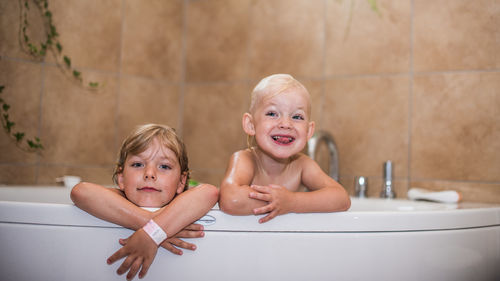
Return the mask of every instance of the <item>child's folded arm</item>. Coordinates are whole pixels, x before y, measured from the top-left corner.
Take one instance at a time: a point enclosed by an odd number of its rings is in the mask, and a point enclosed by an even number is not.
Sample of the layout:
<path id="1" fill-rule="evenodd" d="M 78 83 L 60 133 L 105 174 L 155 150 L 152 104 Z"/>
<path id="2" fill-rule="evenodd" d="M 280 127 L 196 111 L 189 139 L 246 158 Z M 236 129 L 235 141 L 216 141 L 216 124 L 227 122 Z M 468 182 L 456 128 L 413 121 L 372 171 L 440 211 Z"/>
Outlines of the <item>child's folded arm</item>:
<path id="1" fill-rule="evenodd" d="M 218 189 L 214 186 L 209 184 L 200 184 L 200 185 L 183 192 L 176 197 L 153 218 L 155 222 L 164 229 L 168 237 L 172 237 L 204 215 L 214 206 L 218 199 L 219 193 Z"/>
<path id="2" fill-rule="evenodd" d="M 249 194 L 254 191 L 250 186 L 252 180 L 254 175 L 254 168 L 253 161 L 246 151 L 238 151 L 232 155 L 227 168 L 226 174 L 221 185 L 219 204 L 220 209 L 226 213 L 233 215 L 252 215 L 255 208 L 264 206 L 265 202 L 253 199 L 249 197 Z"/>
<path id="3" fill-rule="evenodd" d="M 350 198 L 345 188 L 333 179 L 324 173 L 316 162 L 308 157 L 306 157 L 302 172 L 302 182 L 311 192 L 302 192 L 298 201 L 300 203 L 297 207 L 299 212 L 328 212 L 345 211 L 350 208 Z"/>
<path id="4" fill-rule="evenodd" d="M 75 186 L 71 192 L 71 198 L 77 207 L 99 218 L 122 226 L 130 229 L 137 230 L 141 228 L 151 219 L 161 213 L 165 207 L 153 212 L 142 209 L 126 199 L 121 191 L 115 188 L 110 188 L 91 183 L 83 182 Z M 180 255 L 183 251 L 173 246 L 181 248 L 193 250 L 197 247 L 193 244 L 184 241 L 178 238 L 198 238 L 203 236 L 203 226 L 195 224 L 190 224 L 185 228 L 170 237 L 161 244 L 162 247 L 175 254 Z"/>
<path id="5" fill-rule="evenodd" d="M 122 226 L 130 229 L 137 230 L 146 224 L 154 215 L 154 214 L 137 206 L 125 198 L 122 192 L 115 188 L 110 188 L 95 184 L 86 182 L 82 182 L 75 186 L 71 192 L 71 198 L 77 207 L 99 218 Z"/>

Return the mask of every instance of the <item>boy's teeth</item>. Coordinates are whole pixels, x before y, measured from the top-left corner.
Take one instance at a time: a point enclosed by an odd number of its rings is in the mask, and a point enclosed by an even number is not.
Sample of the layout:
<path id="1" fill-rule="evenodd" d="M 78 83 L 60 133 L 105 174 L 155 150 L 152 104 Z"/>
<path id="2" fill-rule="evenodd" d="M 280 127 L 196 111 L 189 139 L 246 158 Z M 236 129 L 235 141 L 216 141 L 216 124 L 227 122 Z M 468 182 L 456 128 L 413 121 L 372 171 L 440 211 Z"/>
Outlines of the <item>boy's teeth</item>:
<path id="1" fill-rule="evenodd" d="M 272 136 L 273 140 L 278 141 L 284 143 L 289 143 L 293 141 L 293 138 L 292 137 L 276 136 Z"/>

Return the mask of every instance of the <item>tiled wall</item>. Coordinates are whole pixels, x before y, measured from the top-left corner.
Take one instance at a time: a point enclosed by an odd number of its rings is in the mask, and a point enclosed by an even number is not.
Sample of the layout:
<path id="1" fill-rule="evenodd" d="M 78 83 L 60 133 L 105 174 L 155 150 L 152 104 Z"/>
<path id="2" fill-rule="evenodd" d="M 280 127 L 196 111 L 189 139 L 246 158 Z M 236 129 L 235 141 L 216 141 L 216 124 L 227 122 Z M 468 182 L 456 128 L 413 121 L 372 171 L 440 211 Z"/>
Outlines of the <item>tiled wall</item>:
<path id="1" fill-rule="evenodd" d="M 241 128 L 241 115 L 248 108 L 250 91 L 260 78 L 273 73 L 290 73 L 304 83 L 313 97 L 313 116 L 318 128 L 330 131 L 335 137 L 339 150 L 341 183 L 352 193 L 354 176 L 363 175 L 369 177 L 369 195 L 377 196 L 381 188 L 382 163 L 390 159 L 395 163 L 396 191 L 403 198 L 410 186 L 461 190 L 466 201 L 500 202 L 500 0 L 377 0 L 378 13 L 371 9 L 369 1 L 355 0 L 253 0 L 143 1 L 123 0 L 101 1 L 49 0 L 65 51 L 85 76 L 106 83 L 99 92 L 89 92 L 78 87 L 59 70 L 50 56 L 43 62 L 34 60 L 20 51 L 18 43 L 19 11 L 18 1 L 0 1 L 0 85 L 5 85 L 4 98 L 11 106 L 11 119 L 30 136 L 39 135 L 46 149 L 42 155 L 27 154 L 18 150 L 5 136 L 0 138 L 0 184 L 51 184 L 57 176 L 76 173 L 86 180 L 109 184 L 114 159 L 120 142 L 135 125 L 150 122 L 165 123 L 177 128 L 186 141 L 194 178 L 218 185 L 231 152 L 246 146 L 246 138 Z M 39 18 L 31 11 L 32 37 L 40 36 Z"/>

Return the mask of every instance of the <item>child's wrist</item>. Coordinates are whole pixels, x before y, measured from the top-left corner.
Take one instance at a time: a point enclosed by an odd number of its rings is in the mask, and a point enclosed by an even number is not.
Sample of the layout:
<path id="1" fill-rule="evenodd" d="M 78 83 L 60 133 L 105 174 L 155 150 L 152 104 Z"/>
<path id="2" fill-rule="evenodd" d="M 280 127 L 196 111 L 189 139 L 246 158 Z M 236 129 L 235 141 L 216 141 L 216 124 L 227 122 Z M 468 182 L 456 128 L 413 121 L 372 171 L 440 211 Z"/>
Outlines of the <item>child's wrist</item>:
<path id="1" fill-rule="evenodd" d="M 166 238 L 167 240 L 167 235 L 163 229 L 153 220 L 151 219 L 142 228 L 157 245 L 160 245 Z"/>

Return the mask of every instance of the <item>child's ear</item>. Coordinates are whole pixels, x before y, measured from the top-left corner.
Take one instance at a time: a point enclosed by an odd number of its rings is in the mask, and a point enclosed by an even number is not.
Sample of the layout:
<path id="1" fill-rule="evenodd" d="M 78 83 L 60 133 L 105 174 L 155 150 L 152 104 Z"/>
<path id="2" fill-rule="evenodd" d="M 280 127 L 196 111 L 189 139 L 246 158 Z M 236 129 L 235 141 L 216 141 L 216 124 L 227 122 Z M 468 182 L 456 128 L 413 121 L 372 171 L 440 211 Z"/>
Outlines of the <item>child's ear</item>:
<path id="1" fill-rule="evenodd" d="M 316 122 L 312 121 L 309 123 L 307 137 L 308 141 L 313 135 L 315 130 L 315 123 Z"/>
<path id="2" fill-rule="evenodd" d="M 124 191 L 124 179 L 123 172 L 119 172 L 118 174 L 117 172 L 117 180 L 118 186 L 120 190 Z"/>
<path id="3" fill-rule="evenodd" d="M 255 130 L 253 122 L 253 118 L 251 114 L 249 113 L 245 113 L 243 116 L 242 121 L 242 125 L 244 130 L 247 135 L 251 135 L 251 136 L 255 135 Z"/>
<path id="4" fill-rule="evenodd" d="M 187 179 L 187 173 L 185 172 L 183 173 L 182 173 L 178 184 L 177 191 L 176 189 L 177 194 L 179 194 L 183 192 L 185 188 L 185 186 Z"/>

